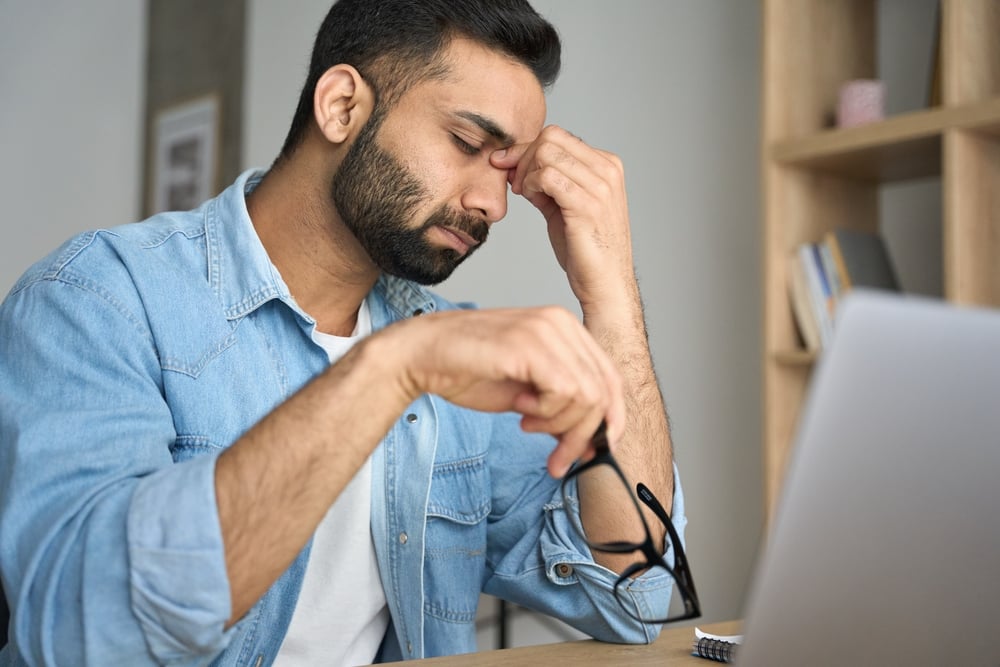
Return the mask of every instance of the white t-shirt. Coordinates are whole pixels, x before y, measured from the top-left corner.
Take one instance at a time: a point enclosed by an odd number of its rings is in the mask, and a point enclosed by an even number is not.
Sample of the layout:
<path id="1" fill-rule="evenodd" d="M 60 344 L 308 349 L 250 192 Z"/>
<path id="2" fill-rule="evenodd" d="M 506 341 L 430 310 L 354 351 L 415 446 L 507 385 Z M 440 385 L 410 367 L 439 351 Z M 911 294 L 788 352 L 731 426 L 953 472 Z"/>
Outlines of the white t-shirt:
<path id="1" fill-rule="evenodd" d="M 318 665 L 344 666 L 367 665 L 373 661 L 388 626 L 389 614 L 379 574 L 370 527 L 371 487 L 371 461 L 370 457 L 329 510 L 317 528 L 298 601 L 287 633 L 274 664 L 280 667 L 314 667 Z M 326 350 L 332 363 L 341 357 L 359 340 L 371 332 L 371 323 L 367 303 L 362 303 L 355 329 L 350 337 L 340 337 L 316 332 L 313 339 Z"/>

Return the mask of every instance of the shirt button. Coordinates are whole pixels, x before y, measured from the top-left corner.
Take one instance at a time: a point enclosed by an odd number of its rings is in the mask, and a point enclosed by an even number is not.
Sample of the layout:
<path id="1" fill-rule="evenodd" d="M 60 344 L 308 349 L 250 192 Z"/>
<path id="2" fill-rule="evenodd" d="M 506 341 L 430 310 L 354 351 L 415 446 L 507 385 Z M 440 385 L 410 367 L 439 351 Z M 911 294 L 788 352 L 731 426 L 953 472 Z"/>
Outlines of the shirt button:
<path id="1" fill-rule="evenodd" d="M 401 532 L 398 537 L 400 544 L 406 544 L 408 540 L 408 536 L 406 532 Z"/>
<path id="2" fill-rule="evenodd" d="M 570 564 L 562 563 L 557 565 L 555 569 L 556 573 L 559 577 L 564 578 L 571 576 L 573 573 L 573 568 Z"/>
<path id="3" fill-rule="evenodd" d="M 406 421 L 411 424 L 415 423 L 418 419 L 417 415 L 413 413 L 409 413 L 406 417 Z"/>
<path id="4" fill-rule="evenodd" d="M 412 654 L 413 651 L 412 644 L 411 642 L 407 642 L 407 651 Z"/>

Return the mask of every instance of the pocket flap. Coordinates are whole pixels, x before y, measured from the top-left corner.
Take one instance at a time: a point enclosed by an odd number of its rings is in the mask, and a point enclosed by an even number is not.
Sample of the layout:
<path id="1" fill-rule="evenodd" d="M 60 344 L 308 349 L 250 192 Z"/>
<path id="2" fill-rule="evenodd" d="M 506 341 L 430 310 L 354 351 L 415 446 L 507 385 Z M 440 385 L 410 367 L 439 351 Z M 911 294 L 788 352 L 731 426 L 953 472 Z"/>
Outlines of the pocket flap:
<path id="1" fill-rule="evenodd" d="M 437 517 L 464 524 L 473 524 L 478 523 L 487 517 L 491 509 L 489 472 L 485 454 L 479 456 L 458 461 L 440 463 L 434 466 L 426 515 L 430 517 Z"/>

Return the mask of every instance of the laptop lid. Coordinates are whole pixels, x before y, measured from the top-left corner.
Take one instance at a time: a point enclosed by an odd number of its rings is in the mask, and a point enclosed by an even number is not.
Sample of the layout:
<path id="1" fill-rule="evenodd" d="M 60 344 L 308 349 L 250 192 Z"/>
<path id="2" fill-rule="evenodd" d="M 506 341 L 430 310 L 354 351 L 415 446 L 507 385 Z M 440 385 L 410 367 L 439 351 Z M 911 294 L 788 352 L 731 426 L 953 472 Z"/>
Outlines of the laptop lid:
<path id="1" fill-rule="evenodd" d="M 959 308 L 940 301 L 857 291 L 847 298 L 840 311 L 834 340 L 817 367 L 804 408 L 773 528 L 757 566 L 745 614 L 745 640 L 738 653 L 738 665 L 1000 665 L 1000 311 Z"/>

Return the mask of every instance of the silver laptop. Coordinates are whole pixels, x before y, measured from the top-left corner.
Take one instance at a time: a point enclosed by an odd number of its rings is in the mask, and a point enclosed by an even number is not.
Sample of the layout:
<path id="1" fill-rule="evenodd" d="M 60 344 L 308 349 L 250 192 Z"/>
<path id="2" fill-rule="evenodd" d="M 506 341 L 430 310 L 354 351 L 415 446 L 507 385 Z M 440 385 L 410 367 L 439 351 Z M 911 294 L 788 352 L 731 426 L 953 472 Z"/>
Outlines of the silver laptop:
<path id="1" fill-rule="evenodd" d="M 824 665 L 1000 665 L 1000 311 L 965 309 L 926 299 L 858 292 L 847 298 L 839 314 L 834 341 L 815 371 L 771 533 L 759 559 L 744 618 L 744 642 L 737 654 L 738 666 Z"/>

